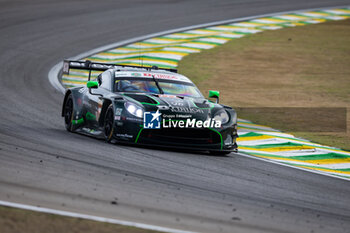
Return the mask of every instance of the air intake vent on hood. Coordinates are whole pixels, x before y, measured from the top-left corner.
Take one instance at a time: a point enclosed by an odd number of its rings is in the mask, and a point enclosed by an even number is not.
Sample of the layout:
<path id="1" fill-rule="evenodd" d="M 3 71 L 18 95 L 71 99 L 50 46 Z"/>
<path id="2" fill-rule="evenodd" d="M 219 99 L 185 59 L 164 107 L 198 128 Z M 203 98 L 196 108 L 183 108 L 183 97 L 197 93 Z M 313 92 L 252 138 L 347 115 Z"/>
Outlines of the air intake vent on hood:
<path id="1" fill-rule="evenodd" d="M 127 93 L 129 94 L 125 94 L 125 95 L 134 99 L 140 102 L 144 103 L 153 104 L 157 104 L 158 102 L 152 98 L 146 95 L 138 94 L 133 94 Z"/>

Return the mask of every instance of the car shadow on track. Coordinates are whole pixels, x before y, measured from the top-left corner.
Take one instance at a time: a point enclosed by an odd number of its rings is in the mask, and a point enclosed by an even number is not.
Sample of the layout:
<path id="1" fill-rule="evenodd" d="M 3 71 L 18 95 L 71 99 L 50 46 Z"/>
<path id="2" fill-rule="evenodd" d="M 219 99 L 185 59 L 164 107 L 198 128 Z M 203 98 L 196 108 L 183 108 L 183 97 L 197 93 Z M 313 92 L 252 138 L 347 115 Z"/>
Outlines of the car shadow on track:
<path id="1" fill-rule="evenodd" d="M 120 146 L 126 149 L 127 148 L 140 148 L 154 150 L 166 152 L 173 152 L 186 154 L 190 154 L 203 156 L 216 157 L 226 157 L 224 158 L 230 157 L 237 153 L 233 152 L 232 152 L 228 154 L 222 154 L 213 152 L 211 153 L 208 151 L 203 150 L 203 151 L 194 150 L 190 150 L 185 148 L 176 148 L 159 145 L 155 146 L 156 145 L 143 145 L 130 143 L 122 142 L 116 142 L 116 141 L 109 143 L 104 140 L 104 139 L 95 137 L 87 134 L 77 133 L 68 133 L 66 130 L 62 129 L 63 130 L 57 129 L 49 129 L 50 131 L 54 131 L 59 133 L 67 139 L 68 134 L 69 135 L 74 135 L 74 138 L 79 140 L 80 141 L 79 137 L 81 137 L 81 139 L 87 138 L 94 140 L 96 140 L 96 142 L 105 142 L 106 145 L 116 146 Z"/>

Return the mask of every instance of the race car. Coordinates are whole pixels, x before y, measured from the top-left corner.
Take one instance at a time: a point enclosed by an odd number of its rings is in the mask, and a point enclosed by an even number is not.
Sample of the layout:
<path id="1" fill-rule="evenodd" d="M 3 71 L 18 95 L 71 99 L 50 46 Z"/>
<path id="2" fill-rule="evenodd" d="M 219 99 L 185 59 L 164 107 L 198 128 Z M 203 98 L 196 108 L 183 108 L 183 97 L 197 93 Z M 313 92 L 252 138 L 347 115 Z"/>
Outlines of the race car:
<path id="1" fill-rule="evenodd" d="M 233 108 L 219 104 L 219 91 L 209 91 L 209 99 L 205 99 L 193 82 L 185 76 L 178 74 L 176 69 L 159 68 L 155 66 L 151 67 L 98 63 L 88 61 L 80 61 L 64 60 L 63 73 L 68 75 L 71 69 L 89 71 L 87 86 L 76 87 L 67 89 L 64 98 L 62 112 L 66 129 L 70 132 L 76 132 L 103 139 L 108 142 L 129 143 L 140 145 L 147 145 L 201 151 L 208 151 L 215 154 L 227 154 L 233 151 L 237 151 L 237 114 Z M 91 71 L 102 71 L 97 77 L 91 80 Z"/>

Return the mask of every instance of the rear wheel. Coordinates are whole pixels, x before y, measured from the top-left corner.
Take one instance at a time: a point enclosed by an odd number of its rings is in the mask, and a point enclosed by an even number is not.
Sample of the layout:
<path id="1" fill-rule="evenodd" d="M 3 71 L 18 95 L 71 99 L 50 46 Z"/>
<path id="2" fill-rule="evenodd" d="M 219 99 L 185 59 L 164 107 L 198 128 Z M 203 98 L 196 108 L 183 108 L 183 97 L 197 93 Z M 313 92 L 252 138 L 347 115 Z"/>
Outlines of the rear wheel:
<path id="1" fill-rule="evenodd" d="M 65 126 L 67 131 L 72 132 L 73 130 L 73 125 L 72 121 L 73 121 L 74 106 L 72 97 L 72 93 L 71 95 L 70 93 L 65 103 L 64 110 L 64 114 Z"/>
<path id="2" fill-rule="evenodd" d="M 114 131 L 114 116 L 113 105 L 111 104 L 107 109 L 105 116 L 104 123 L 104 128 L 105 138 L 107 142 L 110 142 L 112 140 Z"/>

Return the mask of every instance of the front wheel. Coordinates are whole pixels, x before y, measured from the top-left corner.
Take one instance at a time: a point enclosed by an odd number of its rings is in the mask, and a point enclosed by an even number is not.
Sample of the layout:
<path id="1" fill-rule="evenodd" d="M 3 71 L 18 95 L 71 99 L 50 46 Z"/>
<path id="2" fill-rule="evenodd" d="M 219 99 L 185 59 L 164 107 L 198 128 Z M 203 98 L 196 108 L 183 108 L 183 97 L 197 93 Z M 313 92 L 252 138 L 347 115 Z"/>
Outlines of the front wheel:
<path id="1" fill-rule="evenodd" d="M 104 132 L 106 141 L 109 142 L 112 140 L 114 131 L 114 116 L 113 105 L 111 104 L 107 109 L 104 121 Z"/>
<path id="2" fill-rule="evenodd" d="M 70 93 L 65 103 L 64 110 L 64 114 L 65 126 L 67 131 L 72 132 L 73 130 L 73 120 L 74 106 L 72 97 L 72 93 L 71 95 Z"/>

